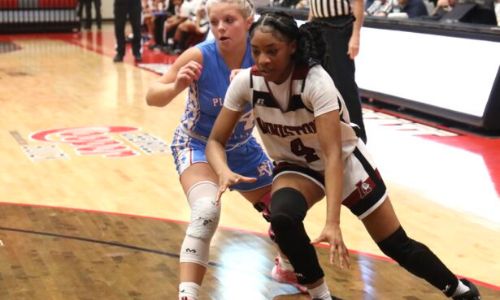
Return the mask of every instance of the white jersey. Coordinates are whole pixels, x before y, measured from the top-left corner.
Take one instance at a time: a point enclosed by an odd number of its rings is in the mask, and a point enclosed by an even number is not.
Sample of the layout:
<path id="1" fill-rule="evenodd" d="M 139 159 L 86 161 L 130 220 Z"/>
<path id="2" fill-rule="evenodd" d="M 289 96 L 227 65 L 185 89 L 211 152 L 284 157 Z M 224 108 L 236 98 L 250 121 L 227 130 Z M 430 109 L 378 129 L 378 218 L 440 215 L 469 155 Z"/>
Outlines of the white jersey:
<path id="1" fill-rule="evenodd" d="M 336 110 L 340 110 L 343 151 L 344 159 L 352 152 L 357 141 L 357 137 L 349 121 L 349 116 L 342 98 L 327 72 L 319 64 L 310 68 L 306 66 L 297 66 L 287 80 L 279 85 L 268 83 L 255 67 L 240 72 L 233 80 L 226 94 L 224 106 L 234 111 L 241 111 L 248 102 L 252 103 L 256 124 L 265 147 L 270 157 L 277 162 L 288 162 L 307 167 L 320 172 L 324 172 L 324 163 L 315 124 L 315 118 L 323 114 Z"/>

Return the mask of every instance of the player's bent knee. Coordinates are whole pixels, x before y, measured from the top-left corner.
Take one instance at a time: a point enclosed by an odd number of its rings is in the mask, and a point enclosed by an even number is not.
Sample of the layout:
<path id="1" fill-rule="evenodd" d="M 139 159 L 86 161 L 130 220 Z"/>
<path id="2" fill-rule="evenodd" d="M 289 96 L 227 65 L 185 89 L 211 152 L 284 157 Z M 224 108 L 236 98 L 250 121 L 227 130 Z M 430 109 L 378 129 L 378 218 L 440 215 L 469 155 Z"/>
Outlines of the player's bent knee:
<path id="1" fill-rule="evenodd" d="M 308 208 L 307 203 L 303 195 L 298 190 L 286 187 L 275 191 L 272 196 L 270 208 L 271 214 L 271 225 L 275 233 L 297 227 L 304 219 Z"/>
<path id="2" fill-rule="evenodd" d="M 214 234 L 218 225 L 221 209 L 219 204 L 216 199 L 218 188 L 215 183 L 208 181 L 204 181 L 197 183 L 188 191 L 187 196 L 191 209 L 191 220 L 187 230 L 187 235 L 205 240 L 210 240 Z"/>
<path id="3" fill-rule="evenodd" d="M 288 257 L 294 268 L 296 273 L 301 274 L 297 277 L 300 284 L 312 284 L 316 282 L 324 276 L 324 274 L 319 264 L 314 247 L 310 244 L 310 240 L 305 230 L 303 223 L 308 207 L 305 197 L 297 190 L 291 188 L 284 188 L 274 192 L 271 202 L 271 226 L 275 233 L 275 240 L 283 253 Z"/>
<path id="4" fill-rule="evenodd" d="M 273 239 L 282 249 L 286 249 L 292 246 L 293 241 L 292 237 L 296 236 L 300 233 L 303 226 L 302 222 L 305 217 L 308 207 L 305 199 L 300 192 L 292 188 L 282 188 L 273 193 L 270 206 L 271 218 L 270 217 L 271 228 L 274 235 Z"/>
<path id="5" fill-rule="evenodd" d="M 220 214 L 220 206 L 217 201 L 216 197 L 218 189 L 217 185 L 209 181 L 204 181 L 194 184 L 186 195 L 191 208 L 191 220 L 186 232 L 186 236 L 181 248 L 180 259 L 181 262 L 192 262 L 207 266 L 208 262 L 210 243 L 211 239 L 215 233 L 219 222 Z"/>

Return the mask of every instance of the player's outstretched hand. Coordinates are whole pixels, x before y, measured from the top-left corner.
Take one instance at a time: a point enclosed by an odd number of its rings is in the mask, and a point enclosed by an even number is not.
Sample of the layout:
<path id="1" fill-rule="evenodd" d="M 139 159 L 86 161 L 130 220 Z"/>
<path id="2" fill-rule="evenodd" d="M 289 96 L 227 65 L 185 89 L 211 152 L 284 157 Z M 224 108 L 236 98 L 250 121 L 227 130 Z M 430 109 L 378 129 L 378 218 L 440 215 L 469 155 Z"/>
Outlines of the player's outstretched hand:
<path id="1" fill-rule="evenodd" d="M 239 174 L 232 172 L 229 171 L 220 175 L 219 176 L 219 190 L 217 196 L 217 201 L 219 202 L 222 195 L 229 187 L 236 184 L 245 182 L 248 183 L 252 183 L 256 181 L 257 180 L 256 178 L 243 176 Z"/>
<path id="2" fill-rule="evenodd" d="M 324 242 L 330 243 L 330 254 L 329 256 L 331 264 L 338 264 L 342 269 L 346 268 L 350 268 L 350 262 L 349 253 L 347 248 L 343 240 L 341 230 L 339 224 L 326 224 L 321 233 L 318 237 L 310 242 L 313 244 Z"/>

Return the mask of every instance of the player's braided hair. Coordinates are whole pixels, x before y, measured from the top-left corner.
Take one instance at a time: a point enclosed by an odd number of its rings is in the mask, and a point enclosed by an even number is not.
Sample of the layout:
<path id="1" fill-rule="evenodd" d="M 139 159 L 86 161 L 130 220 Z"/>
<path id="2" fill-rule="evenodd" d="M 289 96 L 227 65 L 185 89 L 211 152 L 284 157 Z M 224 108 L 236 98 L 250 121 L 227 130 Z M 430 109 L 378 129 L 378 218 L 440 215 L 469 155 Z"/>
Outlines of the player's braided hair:
<path id="1" fill-rule="evenodd" d="M 310 23 L 305 23 L 299 28 L 293 17 L 283 12 L 271 12 L 263 15 L 255 22 L 252 25 L 249 32 L 251 38 L 256 29 L 259 28 L 265 32 L 271 32 L 275 37 L 288 42 L 297 41 L 297 49 L 294 56 L 295 63 L 300 64 L 317 64 L 321 62 L 323 54 L 325 50 L 325 45 L 320 31 L 317 25 Z"/>

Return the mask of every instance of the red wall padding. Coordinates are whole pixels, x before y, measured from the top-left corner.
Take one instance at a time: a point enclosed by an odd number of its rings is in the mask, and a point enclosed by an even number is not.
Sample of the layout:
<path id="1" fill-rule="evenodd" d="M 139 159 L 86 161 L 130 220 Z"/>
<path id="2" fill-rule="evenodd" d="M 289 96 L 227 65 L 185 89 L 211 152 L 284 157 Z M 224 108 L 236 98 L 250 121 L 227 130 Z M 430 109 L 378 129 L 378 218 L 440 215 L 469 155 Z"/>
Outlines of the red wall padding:
<path id="1" fill-rule="evenodd" d="M 43 8 L 61 8 L 76 7 L 77 3 L 77 0 L 38 0 L 38 7 Z"/>
<path id="2" fill-rule="evenodd" d="M 18 0 L 0 0 L 0 8 L 17 8 L 18 6 Z"/>
<path id="3" fill-rule="evenodd" d="M 36 7 L 43 8 L 72 8 L 76 7 L 78 0 L 38 0 L 38 6 Z M 20 8 L 20 0 L 0 0 L 0 8 L 5 9 Z"/>

